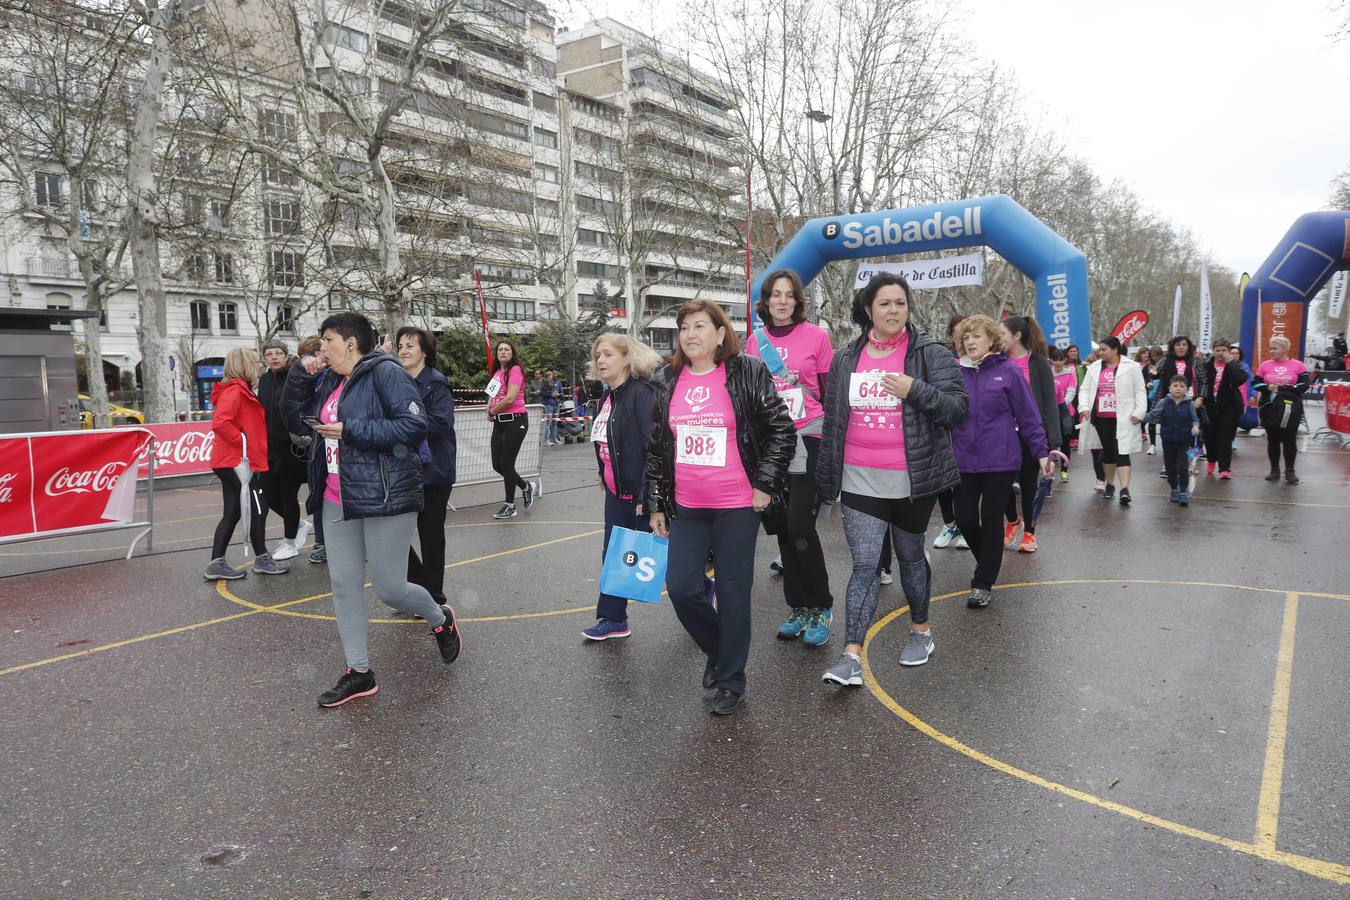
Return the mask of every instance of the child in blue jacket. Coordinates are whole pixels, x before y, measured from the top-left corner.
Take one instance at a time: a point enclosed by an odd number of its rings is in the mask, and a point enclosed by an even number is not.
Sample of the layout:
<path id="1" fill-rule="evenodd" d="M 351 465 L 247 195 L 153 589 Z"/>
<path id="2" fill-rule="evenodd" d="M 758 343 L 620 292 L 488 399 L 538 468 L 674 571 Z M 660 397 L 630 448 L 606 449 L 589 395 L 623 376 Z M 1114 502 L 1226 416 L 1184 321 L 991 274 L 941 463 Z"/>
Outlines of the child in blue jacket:
<path id="1" fill-rule="evenodd" d="M 1187 396 L 1188 382 L 1184 376 L 1176 375 L 1170 379 L 1168 395 L 1159 400 L 1143 418 L 1144 423 L 1160 423 L 1166 473 L 1171 489 L 1171 502 L 1184 506 L 1189 506 L 1189 474 L 1187 451 L 1193 437 L 1199 434 L 1199 418 L 1192 399 Z"/>

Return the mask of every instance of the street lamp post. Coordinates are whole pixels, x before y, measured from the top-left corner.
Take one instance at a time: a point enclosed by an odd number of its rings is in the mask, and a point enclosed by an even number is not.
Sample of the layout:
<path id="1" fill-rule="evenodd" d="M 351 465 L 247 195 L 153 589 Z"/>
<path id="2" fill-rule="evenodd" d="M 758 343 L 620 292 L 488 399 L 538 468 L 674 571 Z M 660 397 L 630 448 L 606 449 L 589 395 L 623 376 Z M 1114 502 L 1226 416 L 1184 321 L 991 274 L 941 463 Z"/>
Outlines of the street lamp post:
<path id="1" fill-rule="evenodd" d="M 814 124 L 819 123 L 824 125 L 830 121 L 833 116 L 821 110 L 808 108 L 805 115 L 808 120 L 808 141 L 810 149 L 810 162 L 812 179 L 815 183 L 815 189 L 812 194 L 808 219 L 820 216 L 820 194 L 823 187 L 819 173 L 814 132 Z M 819 324 L 821 303 L 820 296 L 820 287 L 814 278 L 811 287 L 812 299 L 811 322 Z"/>

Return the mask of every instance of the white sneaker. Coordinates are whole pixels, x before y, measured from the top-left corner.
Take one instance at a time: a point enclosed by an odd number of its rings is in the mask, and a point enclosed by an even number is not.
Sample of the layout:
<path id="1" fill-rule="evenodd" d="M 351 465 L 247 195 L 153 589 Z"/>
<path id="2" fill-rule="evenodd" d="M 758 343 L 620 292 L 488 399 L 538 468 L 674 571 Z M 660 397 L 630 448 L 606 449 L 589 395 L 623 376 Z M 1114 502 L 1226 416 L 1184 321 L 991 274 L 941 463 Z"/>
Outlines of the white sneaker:
<path id="1" fill-rule="evenodd" d="M 272 553 L 271 556 L 273 560 L 281 561 L 293 558 L 297 556 L 299 551 L 295 543 L 291 540 L 283 539 Z"/>
<path id="2" fill-rule="evenodd" d="M 1094 490 L 1097 492 L 1103 492 L 1105 489 L 1105 483 L 1102 479 L 1095 482 Z"/>
<path id="3" fill-rule="evenodd" d="M 883 569 L 880 571 L 879 580 L 881 585 L 889 585 L 893 583 L 893 575 L 890 570 Z"/>
<path id="4" fill-rule="evenodd" d="M 938 549 L 944 549 L 951 545 L 954 540 L 959 536 L 959 531 L 954 524 L 944 527 L 939 533 L 934 541 L 933 546 Z"/>
<path id="5" fill-rule="evenodd" d="M 1146 455 L 1156 455 L 1156 446 L 1150 445 Z"/>
<path id="6" fill-rule="evenodd" d="M 301 518 L 296 536 L 293 541 L 293 543 L 297 550 L 303 547 L 308 540 L 313 528 L 308 519 Z"/>

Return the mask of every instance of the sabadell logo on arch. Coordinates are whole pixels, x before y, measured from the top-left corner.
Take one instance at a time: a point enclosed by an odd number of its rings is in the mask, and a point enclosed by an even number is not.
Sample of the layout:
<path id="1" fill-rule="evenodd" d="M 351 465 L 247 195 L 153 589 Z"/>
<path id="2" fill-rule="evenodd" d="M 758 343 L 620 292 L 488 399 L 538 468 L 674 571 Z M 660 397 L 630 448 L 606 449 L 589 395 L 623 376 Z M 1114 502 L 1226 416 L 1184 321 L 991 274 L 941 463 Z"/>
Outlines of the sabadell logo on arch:
<path id="1" fill-rule="evenodd" d="M 842 236 L 842 247 L 849 249 L 868 247 L 893 247 L 938 240 L 982 236 L 981 205 L 968 206 L 959 214 L 938 211 L 925 218 L 905 220 L 898 220 L 887 216 L 878 224 L 865 225 L 856 220 L 830 221 L 823 226 L 822 235 L 829 241 Z"/>

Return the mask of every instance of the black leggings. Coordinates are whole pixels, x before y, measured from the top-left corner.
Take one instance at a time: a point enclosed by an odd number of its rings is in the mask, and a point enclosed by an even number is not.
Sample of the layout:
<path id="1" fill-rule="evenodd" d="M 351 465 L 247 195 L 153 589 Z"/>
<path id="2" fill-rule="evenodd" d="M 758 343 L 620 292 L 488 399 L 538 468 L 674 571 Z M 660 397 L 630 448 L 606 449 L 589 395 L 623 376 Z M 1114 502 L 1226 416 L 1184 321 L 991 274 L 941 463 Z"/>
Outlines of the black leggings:
<path id="1" fill-rule="evenodd" d="M 301 512 L 298 497 L 299 490 L 305 478 L 304 471 L 297 472 L 284 458 L 277 461 L 276 467 L 260 475 L 268 510 L 282 516 L 284 530 L 282 535 L 287 539 L 293 539 L 297 535 Z"/>
<path id="2" fill-rule="evenodd" d="M 448 602 L 444 592 L 445 560 L 445 524 L 448 502 L 453 485 L 423 485 L 424 505 L 417 518 L 417 530 L 421 552 L 421 557 L 410 543 L 408 554 L 408 581 L 426 589 L 436 603 L 444 605 Z"/>
<path id="3" fill-rule="evenodd" d="M 1129 454 L 1118 453 L 1117 432 L 1117 420 L 1113 418 L 1103 418 L 1094 415 L 1092 422 L 1102 446 L 1102 465 L 1112 465 L 1123 468 L 1131 465 Z"/>
<path id="4" fill-rule="evenodd" d="M 1021 468 L 1016 474 L 1016 481 L 1020 487 L 1022 515 L 1025 532 L 1034 534 L 1035 526 L 1031 513 L 1035 495 L 1039 485 L 1040 466 L 1036 459 L 1032 458 L 1028 450 L 1023 444 Z M 1017 497 L 1010 493 L 1005 509 L 1005 517 L 1009 523 L 1017 522 Z"/>
<path id="5" fill-rule="evenodd" d="M 803 440 L 807 453 L 806 473 L 788 476 L 785 501 L 787 509 L 786 529 L 776 536 L 784 570 L 782 580 L 785 600 L 789 608 L 803 607 L 832 609 L 833 603 L 823 550 L 816 526 L 816 518 L 819 508 L 815 485 L 815 469 L 821 440 L 820 436 L 805 436 Z"/>
<path id="6" fill-rule="evenodd" d="M 944 525 L 950 525 L 955 523 L 955 493 L 954 489 L 949 489 L 938 494 L 938 501 Z"/>
<path id="7" fill-rule="evenodd" d="M 1230 470 L 1234 443 L 1241 409 L 1231 407 L 1213 408 L 1207 407 L 1209 414 L 1209 425 L 1204 431 L 1207 462 L 1215 465 L 1222 472 Z"/>
<path id="8" fill-rule="evenodd" d="M 223 515 L 215 530 L 212 552 L 212 560 L 225 557 L 231 537 L 241 518 L 241 482 L 233 468 L 214 468 L 213 471 L 222 483 Z M 255 554 L 260 556 L 268 553 L 264 541 L 267 506 L 264 499 L 261 473 L 251 473 L 249 485 L 251 504 L 249 526 L 249 539 Z"/>
<path id="9" fill-rule="evenodd" d="M 1296 418 L 1290 426 L 1283 428 L 1267 428 L 1266 433 L 1268 454 L 1272 471 L 1280 468 L 1281 449 L 1283 449 L 1285 468 L 1294 469 L 1297 452 L 1297 439 L 1299 431 L 1299 422 Z"/>
<path id="10" fill-rule="evenodd" d="M 516 472 L 515 463 L 527 432 L 528 426 L 527 414 L 521 413 L 509 421 L 494 420 L 490 442 L 491 460 L 493 469 L 502 476 L 506 503 L 514 503 L 517 488 L 524 490 L 528 488 L 528 483 Z"/>
<path id="11" fill-rule="evenodd" d="M 962 473 L 956 496 L 957 524 L 977 562 L 971 582 L 973 588 L 990 590 L 997 581 L 1004 552 L 1003 533 L 1003 511 L 1010 497 L 1012 485 L 1017 472 Z"/>

